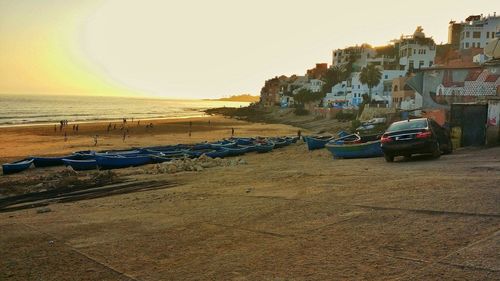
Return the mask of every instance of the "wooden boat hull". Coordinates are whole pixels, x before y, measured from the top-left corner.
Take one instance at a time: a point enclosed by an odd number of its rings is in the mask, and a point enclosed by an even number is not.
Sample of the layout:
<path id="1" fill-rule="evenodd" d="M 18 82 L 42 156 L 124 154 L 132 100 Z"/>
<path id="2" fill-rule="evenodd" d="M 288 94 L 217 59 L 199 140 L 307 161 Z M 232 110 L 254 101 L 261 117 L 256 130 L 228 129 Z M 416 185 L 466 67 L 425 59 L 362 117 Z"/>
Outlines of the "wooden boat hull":
<path id="1" fill-rule="evenodd" d="M 2 170 L 4 175 L 16 173 L 21 172 L 28 169 L 31 165 L 33 162 L 33 158 L 28 158 L 30 159 L 26 159 L 19 161 L 11 163 L 6 163 L 2 165 Z"/>
<path id="2" fill-rule="evenodd" d="M 326 144 L 326 148 L 331 152 L 334 158 L 361 158 L 378 157 L 383 156 L 383 152 L 380 146 L 380 140 L 376 140 L 378 141 L 373 141 L 364 143 L 344 144 L 340 144 L 330 143 Z"/>
<path id="3" fill-rule="evenodd" d="M 63 163 L 67 166 L 70 166 L 73 170 L 77 171 L 92 170 L 97 169 L 97 161 L 94 159 L 81 160 L 67 159 L 62 159 Z"/>

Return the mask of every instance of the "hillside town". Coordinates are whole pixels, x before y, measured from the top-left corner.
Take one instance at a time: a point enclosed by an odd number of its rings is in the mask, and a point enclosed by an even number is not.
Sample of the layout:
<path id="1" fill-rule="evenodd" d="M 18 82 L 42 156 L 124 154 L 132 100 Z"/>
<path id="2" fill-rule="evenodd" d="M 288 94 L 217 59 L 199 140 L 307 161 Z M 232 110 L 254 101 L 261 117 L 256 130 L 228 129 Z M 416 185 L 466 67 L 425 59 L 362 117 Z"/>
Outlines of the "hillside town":
<path id="1" fill-rule="evenodd" d="M 455 145 L 460 146 L 494 144 L 499 142 L 500 86 L 500 47 L 497 40 L 500 35 L 500 17 L 496 13 L 485 15 L 472 15 L 461 21 L 449 21 L 447 43 L 438 45 L 432 37 L 425 34 L 423 27 L 418 26 L 413 34 L 403 35 L 390 41 L 388 45 L 375 47 L 365 43 L 331 51 L 331 63 L 318 63 L 303 75 L 277 76 L 266 81 L 260 93 L 260 106 L 268 109 L 277 108 L 283 109 L 293 108 L 297 114 L 310 114 L 332 119 L 340 112 L 353 112 L 359 117 L 364 109 L 369 108 L 377 115 L 395 115 L 402 119 L 417 117 L 431 117 L 440 124 L 456 128 L 461 136 Z M 483 128 L 486 123 L 487 128 L 482 134 L 478 127 Z"/>

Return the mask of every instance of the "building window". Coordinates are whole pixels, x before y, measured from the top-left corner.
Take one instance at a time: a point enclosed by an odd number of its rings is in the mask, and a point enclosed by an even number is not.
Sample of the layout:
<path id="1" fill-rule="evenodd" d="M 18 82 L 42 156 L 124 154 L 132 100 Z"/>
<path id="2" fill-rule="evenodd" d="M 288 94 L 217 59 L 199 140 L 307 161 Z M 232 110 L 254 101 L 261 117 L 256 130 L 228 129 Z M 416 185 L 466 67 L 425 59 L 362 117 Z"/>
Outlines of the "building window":
<path id="1" fill-rule="evenodd" d="M 398 91 L 398 87 L 396 84 L 394 87 L 394 91 L 393 89 L 394 92 Z"/>
<path id="2" fill-rule="evenodd" d="M 414 54 L 416 54 L 416 50 L 414 48 L 413 53 Z"/>
<path id="3" fill-rule="evenodd" d="M 429 61 L 429 66 L 430 68 L 433 64 L 433 62 L 431 61 Z"/>
<path id="4" fill-rule="evenodd" d="M 464 37 L 469 38 L 470 36 L 470 32 L 468 31 L 466 31 L 466 36 Z"/>
<path id="5" fill-rule="evenodd" d="M 486 32 L 486 37 L 488 40 L 490 33 L 489 32 Z"/>
<path id="6" fill-rule="evenodd" d="M 481 48 L 480 43 L 479 41 L 477 44 L 478 49 L 479 48 Z"/>
<path id="7" fill-rule="evenodd" d="M 475 38 L 481 38 L 481 32 L 473 32 L 472 37 Z"/>
<path id="8" fill-rule="evenodd" d="M 424 61 L 422 60 L 420 61 L 419 62 L 419 69 L 423 67 L 424 65 Z"/>
<path id="9" fill-rule="evenodd" d="M 414 62 L 415 61 L 411 60 L 409 62 L 409 69 L 412 70 L 414 69 Z"/>
<path id="10" fill-rule="evenodd" d="M 384 75 L 384 79 L 388 79 L 388 75 Z"/>
<path id="11" fill-rule="evenodd" d="M 475 48 L 475 42 L 472 42 L 472 48 Z"/>
<path id="12" fill-rule="evenodd" d="M 469 42 L 466 42 L 465 44 L 465 48 L 469 48 Z"/>

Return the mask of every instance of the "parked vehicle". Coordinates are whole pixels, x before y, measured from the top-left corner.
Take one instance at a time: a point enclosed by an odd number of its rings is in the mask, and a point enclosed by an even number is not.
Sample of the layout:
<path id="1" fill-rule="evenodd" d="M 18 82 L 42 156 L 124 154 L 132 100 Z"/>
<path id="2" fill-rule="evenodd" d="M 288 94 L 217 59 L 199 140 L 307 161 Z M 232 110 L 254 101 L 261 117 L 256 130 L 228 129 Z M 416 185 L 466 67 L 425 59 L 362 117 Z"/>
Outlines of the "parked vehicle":
<path id="1" fill-rule="evenodd" d="M 381 147 L 384 153 L 384 156 L 387 162 L 392 162 L 395 156 L 404 156 L 408 158 L 415 154 L 432 154 L 436 159 L 443 153 L 451 153 L 453 148 L 449 132 L 434 121 L 434 120 L 427 118 L 414 119 L 396 122 L 390 125 L 381 138 Z"/>

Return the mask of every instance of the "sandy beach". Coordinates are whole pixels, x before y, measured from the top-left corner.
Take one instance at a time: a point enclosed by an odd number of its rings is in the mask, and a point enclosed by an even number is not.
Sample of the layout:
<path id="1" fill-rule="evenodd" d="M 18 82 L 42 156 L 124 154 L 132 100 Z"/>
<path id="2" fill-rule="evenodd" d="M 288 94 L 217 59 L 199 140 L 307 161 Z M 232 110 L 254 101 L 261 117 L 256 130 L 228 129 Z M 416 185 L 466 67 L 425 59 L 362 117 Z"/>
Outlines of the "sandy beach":
<path id="1" fill-rule="evenodd" d="M 193 118 L 167 119 L 138 120 L 133 121 L 129 119 L 125 125 L 122 121 L 104 122 L 74 123 L 79 125 L 79 132 L 73 131 L 73 122 L 61 130 L 57 124 L 54 131 L 54 125 L 41 125 L 6 127 L 0 128 L 0 140 L 3 145 L 0 148 L 0 164 L 29 156 L 63 155 L 80 150 L 104 150 L 167 144 L 188 143 L 217 140 L 231 137 L 231 128 L 235 129 L 235 136 L 269 136 L 292 135 L 297 133 L 297 129 L 291 126 L 276 124 L 249 123 L 219 116 L 208 116 Z M 98 135 L 98 145 L 94 146 L 94 135 Z M 107 128 L 110 122 L 113 128 L 108 133 Z M 124 142 L 122 135 L 129 129 Z M 149 123 L 153 124 L 153 128 L 146 128 Z M 67 138 L 66 142 L 64 135 L 65 131 Z M 191 129 L 191 136 L 188 135 Z"/>
<path id="2" fill-rule="evenodd" d="M 115 170 L 109 173 L 91 171 L 72 173 L 65 167 L 34 169 L 0 178 L 0 188 L 33 191 L 57 182 L 63 188 L 86 183 L 89 178 L 110 178 L 102 187 L 112 190 L 121 185 L 133 190 L 126 193 L 70 200 L 72 195 L 61 195 L 42 200 L 43 205 L 28 205 L 22 210 L 0 212 L 0 280 L 500 280 L 500 161 L 500 149 L 462 149 L 436 160 L 420 155 L 410 160 L 399 159 L 394 163 L 386 163 L 383 158 L 334 160 L 326 150 L 308 151 L 304 143 L 299 143 L 264 154 L 251 153 L 241 156 L 243 164 L 172 173 L 158 173 L 155 165 Z M 232 126 L 238 135 L 278 135 L 295 133 L 297 128 L 286 125 L 252 123 L 212 116 L 210 127 L 206 118 L 187 120 L 155 120 L 152 133 L 142 127 L 131 130 L 131 136 L 123 144 L 119 131 L 104 135 L 99 149 L 219 139 L 230 135 Z M 29 154 L 49 155 L 91 148 L 91 135 L 105 131 L 106 124 L 80 125 L 79 134 L 65 143 L 60 134 L 51 132 L 49 127 L 11 128 L 1 130 L 3 143 L 2 159 L 13 159 Z M 191 138 L 186 133 L 191 120 L 194 126 Z M 8 200 L 0 200 L 0 206 Z"/>

